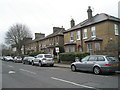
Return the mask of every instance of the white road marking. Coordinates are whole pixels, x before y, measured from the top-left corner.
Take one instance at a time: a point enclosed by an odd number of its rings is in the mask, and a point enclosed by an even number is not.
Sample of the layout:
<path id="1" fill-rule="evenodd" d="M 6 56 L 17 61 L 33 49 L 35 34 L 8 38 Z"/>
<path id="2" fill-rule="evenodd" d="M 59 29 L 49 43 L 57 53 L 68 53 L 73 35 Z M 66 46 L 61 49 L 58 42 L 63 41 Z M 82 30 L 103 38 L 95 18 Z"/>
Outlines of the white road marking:
<path id="1" fill-rule="evenodd" d="M 16 73 L 14 72 L 16 71 L 10 71 L 7 73 L 12 74 Z"/>
<path id="2" fill-rule="evenodd" d="M 31 73 L 32 74 L 37 74 L 34 72 L 32 72 L 28 70 L 23 69 L 19 69 L 19 70 Z"/>
<path id="3" fill-rule="evenodd" d="M 12 66 L 8 65 L 8 67 L 15 68 Z"/>
<path id="4" fill-rule="evenodd" d="M 95 89 L 94 87 L 83 85 L 79 84 L 69 81 L 57 78 L 53 77 L 51 77 L 52 79 L 64 82 L 72 84 L 78 86 L 86 88 L 90 88 Z"/>

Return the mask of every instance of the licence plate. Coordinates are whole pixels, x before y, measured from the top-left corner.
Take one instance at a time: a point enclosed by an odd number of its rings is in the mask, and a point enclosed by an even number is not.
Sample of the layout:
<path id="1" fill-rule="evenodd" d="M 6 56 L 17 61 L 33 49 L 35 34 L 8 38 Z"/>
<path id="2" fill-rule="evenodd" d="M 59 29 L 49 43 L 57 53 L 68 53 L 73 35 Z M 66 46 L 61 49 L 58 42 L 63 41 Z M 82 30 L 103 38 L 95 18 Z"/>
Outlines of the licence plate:
<path id="1" fill-rule="evenodd" d="M 52 60 L 47 60 L 48 62 L 52 62 Z"/>
<path id="2" fill-rule="evenodd" d="M 112 66 L 118 66 L 120 64 L 112 64 Z"/>

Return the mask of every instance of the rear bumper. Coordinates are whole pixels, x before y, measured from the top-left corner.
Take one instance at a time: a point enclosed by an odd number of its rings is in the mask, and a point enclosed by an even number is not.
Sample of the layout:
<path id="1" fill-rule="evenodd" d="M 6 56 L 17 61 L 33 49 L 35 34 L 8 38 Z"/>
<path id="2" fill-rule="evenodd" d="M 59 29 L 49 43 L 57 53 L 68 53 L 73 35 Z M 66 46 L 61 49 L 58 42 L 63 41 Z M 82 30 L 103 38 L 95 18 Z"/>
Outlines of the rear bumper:
<path id="1" fill-rule="evenodd" d="M 114 72 L 118 71 L 118 67 L 101 67 L 101 71 L 105 73 L 110 72 Z"/>

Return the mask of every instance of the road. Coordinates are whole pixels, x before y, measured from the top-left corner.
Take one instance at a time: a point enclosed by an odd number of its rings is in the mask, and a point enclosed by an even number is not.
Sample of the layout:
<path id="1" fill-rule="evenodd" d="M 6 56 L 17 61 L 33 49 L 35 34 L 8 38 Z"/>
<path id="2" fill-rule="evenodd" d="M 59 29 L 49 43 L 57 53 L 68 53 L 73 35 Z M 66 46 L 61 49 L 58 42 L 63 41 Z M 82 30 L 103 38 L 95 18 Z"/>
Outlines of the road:
<path id="1" fill-rule="evenodd" d="M 27 65 L 21 64 L 23 63 L 18 63 L 8 62 L 2 61 L 2 88 L 85 88 L 92 89 L 109 88 L 118 88 L 118 74 L 106 75 L 94 75 L 93 73 L 83 72 L 73 72 L 68 68 L 50 67 L 47 66 L 43 67 Z"/>

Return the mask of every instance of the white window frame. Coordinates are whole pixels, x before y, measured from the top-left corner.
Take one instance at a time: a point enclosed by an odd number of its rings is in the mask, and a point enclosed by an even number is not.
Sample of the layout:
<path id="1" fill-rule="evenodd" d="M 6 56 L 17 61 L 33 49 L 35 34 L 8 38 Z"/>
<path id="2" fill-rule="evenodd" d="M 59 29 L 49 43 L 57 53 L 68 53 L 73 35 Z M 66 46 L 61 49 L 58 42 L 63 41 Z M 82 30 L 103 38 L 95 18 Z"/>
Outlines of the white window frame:
<path id="1" fill-rule="evenodd" d="M 75 52 L 75 47 L 73 46 L 71 46 L 71 52 Z"/>
<path id="2" fill-rule="evenodd" d="M 67 45 L 65 48 L 66 53 L 67 52 L 69 52 L 69 47 Z"/>
<path id="3" fill-rule="evenodd" d="M 87 29 L 84 29 L 83 32 L 83 39 L 87 39 Z"/>
<path id="4" fill-rule="evenodd" d="M 79 31 L 77 31 L 77 35 L 75 36 L 77 36 L 77 40 L 81 40 L 80 39 L 81 34 L 80 36 L 81 32 Z"/>
<path id="5" fill-rule="evenodd" d="M 100 51 L 100 43 L 95 43 L 95 51 Z"/>
<path id="6" fill-rule="evenodd" d="M 74 33 L 72 32 L 70 32 L 70 41 L 73 41 L 74 39 Z"/>
<path id="7" fill-rule="evenodd" d="M 115 35 L 119 35 L 118 24 L 114 24 L 114 27 Z"/>
<path id="8" fill-rule="evenodd" d="M 92 28 L 91 26 L 91 37 L 96 37 L 96 29 L 94 25 Z"/>

